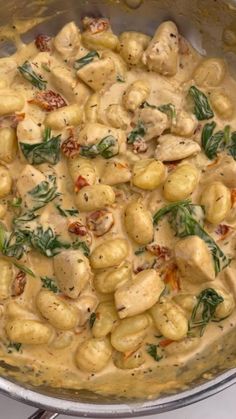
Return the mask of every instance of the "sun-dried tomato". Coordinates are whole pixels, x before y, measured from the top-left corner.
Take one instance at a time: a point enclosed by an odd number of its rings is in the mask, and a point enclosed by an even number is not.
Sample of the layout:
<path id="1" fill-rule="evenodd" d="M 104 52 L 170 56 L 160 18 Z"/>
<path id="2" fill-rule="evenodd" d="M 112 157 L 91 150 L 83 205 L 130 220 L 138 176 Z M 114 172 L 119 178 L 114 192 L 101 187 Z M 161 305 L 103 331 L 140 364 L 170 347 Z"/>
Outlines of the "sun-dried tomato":
<path id="1" fill-rule="evenodd" d="M 43 110 L 50 111 L 66 106 L 67 104 L 63 97 L 58 93 L 55 92 L 51 90 L 45 90 L 47 91 L 37 92 L 34 97 L 34 98 L 30 99 L 28 102 L 36 105 L 42 108 Z"/>
<path id="2" fill-rule="evenodd" d="M 173 340 L 169 339 L 164 339 L 160 341 L 159 344 L 160 347 L 164 348 L 168 346 L 174 342 Z"/>
<path id="3" fill-rule="evenodd" d="M 166 268 L 164 276 L 164 283 L 170 286 L 171 290 L 174 291 L 180 291 L 181 287 L 180 286 L 180 280 L 178 272 L 177 266 L 173 264 L 170 265 L 170 266 Z"/>
<path id="4" fill-rule="evenodd" d="M 219 224 L 216 229 L 215 232 L 216 234 L 220 236 L 218 240 L 223 240 L 230 234 L 232 230 L 231 227 L 225 224 Z"/>
<path id="5" fill-rule="evenodd" d="M 71 223 L 70 223 L 68 227 L 68 231 L 73 234 L 81 236 L 83 236 L 87 235 L 88 232 L 87 227 L 78 221 L 76 221 Z"/>
<path id="6" fill-rule="evenodd" d="M 110 23 L 108 19 L 104 18 L 97 18 L 85 17 L 83 20 L 83 27 L 87 30 L 94 34 L 100 33 L 106 31 L 110 28 Z"/>
<path id="7" fill-rule="evenodd" d="M 142 153 L 146 152 L 148 148 L 147 144 L 144 139 L 140 138 L 136 140 L 133 144 L 133 152 L 136 153 Z"/>
<path id="8" fill-rule="evenodd" d="M 26 275 L 23 271 L 19 271 L 14 280 L 12 286 L 12 296 L 18 296 L 22 294 L 24 290 L 26 283 Z"/>
<path id="9" fill-rule="evenodd" d="M 146 246 L 146 250 L 147 250 L 151 253 L 158 257 L 158 259 L 162 259 L 162 260 L 166 261 L 170 260 L 171 256 L 171 252 L 170 249 L 164 246 L 161 246 L 155 243 L 151 243 Z"/>
<path id="10" fill-rule="evenodd" d="M 79 175 L 75 182 L 75 189 L 78 193 L 83 187 L 90 185 L 89 184 L 85 178 L 83 176 Z"/>
<path id="11" fill-rule="evenodd" d="M 74 137 L 75 136 L 71 135 L 62 143 L 61 148 L 62 151 L 66 157 L 71 158 L 78 154 L 80 149 L 80 145 L 76 142 Z"/>
<path id="12" fill-rule="evenodd" d="M 50 52 L 51 50 L 51 37 L 47 36 L 49 35 L 40 34 L 36 36 L 35 40 L 35 44 L 37 49 L 42 52 Z"/>
<path id="13" fill-rule="evenodd" d="M 97 210 L 89 215 L 86 220 L 88 228 L 97 236 L 101 236 L 105 234 L 110 230 L 114 223 L 114 218 L 112 212 L 105 210 Z"/>
<path id="14" fill-rule="evenodd" d="M 231 192 L 231 201 L 233 207 L 236 201 L 236 189 L 232 189 Z"/>

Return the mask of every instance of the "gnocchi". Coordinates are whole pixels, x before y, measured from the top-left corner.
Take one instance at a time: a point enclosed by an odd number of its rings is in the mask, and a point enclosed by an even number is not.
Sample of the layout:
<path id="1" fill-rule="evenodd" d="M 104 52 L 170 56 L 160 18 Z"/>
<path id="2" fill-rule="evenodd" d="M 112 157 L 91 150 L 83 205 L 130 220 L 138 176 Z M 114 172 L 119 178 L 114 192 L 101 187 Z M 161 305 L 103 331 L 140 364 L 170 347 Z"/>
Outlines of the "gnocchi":
<path id="1" fill-rule="evenodd" d="M 230 210 L 231 206 L 231 196 L 230 191 L 223 183 L 219 182 L 213 182 L 205 187 L 202 193 L 201 199 L 201 203 L 204 207 L 206 215 L 206 219 L 213 224 L 218 224 L 224 220 L 227 216 Z"/>
<path id="2" fill-rule="evenodd" d="M 165 167 L 163 163 L 154 159 L 145 159 L 138 161 L 134 164 L 133 169 L 133 174 L 132 181 L 135 186 L 144 190 L 153 190 L 159 187 L 163 182 L 165 178 L 166 174 Z"/>
<path id="3" fill-rule="evenodd" d="M 75 360 L 78 367 L 80 370 L 88 372 L 96 372 L 100 371 L 105 368 L 108 363 L 110 358 L 111 358 L 112 352 L 111 346 L 109 340 L 106 338 L 92 338 L 87 340 L 79 346 L 75 356 Z"/>
<path id="4" fill-rule="evenodd" d="M 235 264 L 236 180 L 235 83 L 223 58 L 203 56 L 184 37 L 174 22 L 164 20 L 151 35 L 137 31 L 138 17 L 132 32 L 126 26 L 131 17 L 127 15 L 121 34 L 114 33 L 108 19 L 103 17 L 84 17 L 80 27 L 73 21 L 67 23 L 54 37 L 39 33 L 34 41 L 19 49 L 18 34 L 29 27 L 26 21 L 2 28 L 2 36 L 17 42 L 16 51 L 12 56 L 0 59 L 0 286 L 0 363 L 9 363 L 9 374 L 32 385 L 83 390 L 109 397 L 146 398 L 164 390 L 173 392 L 177 386 L 185 386 L 203 373 L 231 360 L 232 343 L 236 321 L 235 306 Z M 138 8 L 137 17 L 145 10 L 144 2 L 127 0 L 125 7 Z M 233 42 L 229 27 L 223 33 L 228 50 Z M 200 360 L 194 370 L 192 361 L 197 353 Z M 29 374 L 24 374 L 26 365 L 30 365 Z"/>
<path id="5" fill-rule="evenodd" d="M 141 244 L 147 244 L 152 241 L 154 233 L 153 226 L 152 218 L 150 212 L 144 208 L 142 204 L 136 201 L 132 202 L 126 207 L 124 217 L 125 227 L 128 234 L 136 243 Z"/>
<path id="6" fill-rule="evenodd" d="M 121 319 L 143 313 L 155 304 L 158 300 L 160 296 L 164 289 L 164 284 L 159 275 L 154 269 L 146 269 L 146 270 L 139 272 L 132 280 L 127 282 L 123 285 L 119 286 L 115 293 L 115 302 L 118 314 Z M 139 300 L 139 304 L 137 306 L 137 299 Z"/>
<path id="7" fill-rule="evenodd" d="M 147 314 L 141 314 L 136 316 L 122 320 L 111 334 L 111 343 L 114 348 L 118 351 L 123 353 L 127 352 L 134 351 L 140 346 L 144 339 L 147 334 L 149 328 L 151 324 L 151 317 Z"/>
<path id="8" fill-rule="evenodd" d="M 197 185 L 198 180 L 199 176 L 198 171 L 194 165 L 188 164 L 183 164 L 178 166 L 175 170 L 168 175 L 165 181 L 163 188 L 163 194 L 166 200 L 171 201 L 176 201 L 184 199 L 188 197 L 194 190 Z"/>
<path id="9" fill-rule="evenodd" d="M 188 320 L 181 308 L 176 304 L 170 300 L 170 301 L 166 300 L 162 300 L 151 308 L 151 313 L 155 324 L 157 328 L 162 334 L 165 338 L 173 340 L 178 341 L 186 337 L 188 330 Z"/>
<path id="10" fill-rule="evenodd" d="M 118 265 L 127 257 L 128 253 L 128 243 L 126 239 L 115 238 L 117 239 L 108 240 L 96 247 L 92 253 L 90 259 L 91 266 L 95 269 L 103 269 L 111 267 Z"/>

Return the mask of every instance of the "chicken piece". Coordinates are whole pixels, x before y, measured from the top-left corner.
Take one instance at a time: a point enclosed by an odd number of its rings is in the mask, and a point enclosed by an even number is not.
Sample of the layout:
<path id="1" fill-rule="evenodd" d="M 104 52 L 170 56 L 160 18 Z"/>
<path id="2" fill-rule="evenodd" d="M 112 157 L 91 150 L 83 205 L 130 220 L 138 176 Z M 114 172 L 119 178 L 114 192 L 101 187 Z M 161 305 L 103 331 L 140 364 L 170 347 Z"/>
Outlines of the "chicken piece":
<path id="1" fill-rule="evenodd" d="M 197 127 L 198 123 L 197 119 L 196 118 L 193 114 L 190 114 L 182 110 L 183 111 L 181 111 L 177 113 L 177 117 L 172 121 L 171 129 L 171 133 L 175 134 L 176 135 L 180 135 L 184 137 L 189 137 L 193 135 Z"/>
<path id="2" fill-rule="evenodd" d="M 160 136 L 168 127 L 169 125 L 168 118 L 166 114 L 162 112 L 157 109 L 149 108 L 144 108 L 139 111 L 134 120 L 134 123 L 137 125 L 139 121 L 143 121 L 142 122 L 145 127 L 146 131 L 145 137 L 145 141 L 149 141 L 156 137 Z"/>
<path id="3" fill-rule="evenodd" d="M 81 42 L 81 37 L 80 32 L 78 28 L 74 22 L 69 22 L 64 26 L 54 39 L 54 45 L 57 51 L 66 59 L 70 57 L 75 56 L 79 49 Z"/>
<path id="4" fill-rule="evenodd" d="M 87 286 L 81 293 L 79 297 L 75 302 L 75 304 L 79 312 L 79 315 L 78 326 L 84 326 L 85 324 L 89 319 L 91 315 L 91 313 L 95 312 L 99 302 L 95 291 L 93 287 L 92 289 L 91 286 Z"/>
<path id="5" fill-rule="evenodd" d="M 178 30 L 175 24 L 170 21 L 166 21 L 161 24 L 156 31 L 153 38 L 150 43 L 147 49 L 143 55 L 143 63 L 148 66 L 148 70 L 155 71 L 166 76 L 173 76 L 177 73 L 179 60 L 179 51 Z"/>
<path id="6" fill-rule="evenodd" d="M 114 185 L 129 182 L 131 178 L 131 172 L 129 166 L 125 161 L 113 160 L 111 161 L 107 161 L 105 164 L 103 172 L 101 178 L 102 183 L 109 185 Z"/>
<path id="7" fill-rule="evenodd" d="M 60 66 L 54 66 L 51 70 L 51 79 L 52 83 L 58 91 L 64 95 L 69 101 L 73 101 L 75 97 L 74 92 L 77 82 L 76 78 L 71 70 L 63 66 L 59 65 Z"/>
<path id="8" fill-rule="evenodd" d="M 223 158 L 218 161 L 220 162 L 218 162 L 207 169 L 204 175 L 201 179 L 201 183 L 206 184 L 204 183 L 209 183 L 209 184 L 215 181 L 219 181 L 221 182 L 226 186 L 230 188 L 236 188 L 236 161 L 230 156 L 224 156 Z"/>
<path id="9" fill-rule="evenodd" d="M 171 135 L 172 134 L 166 134 L 159 137 L 158 141 L 158 145 L 155 152 L 155 156 L 158 160 L 163 161 L 170 161 L 181 160 L 190 156 L 198 153 L 201 151 L 201 147 L 196 142 L 192 140 Z"/>
<path id="10" fill-rule="evenodd" d="M 141 59 L 145 49 L 147 48 L 149 43 L 151 39 L 148 35 L 138 32 L 130 31 L 128 32 L 124 32 L 120 35 L 119 40 L 118 51 L 119 49 L 120 54 L 127 63 L 127 64 L 132 65 L 136 65 L 140 64 Z"/>
<path id="11" fill-rule="evenodd" d="M 105 89 L 109 87 L 117 81 L 117 77 L 116 68 L 114 62 L 111 57 L 107 57 L 99 60 L 94 60 L 88 64 L 84 66 L 77 71 L 77 76 L 88 86 L 95 91 L 100 91 Z"/>
<path id="12" fill-rule="evenodd" d="M 209 249 L 206 244 L 202 239 L 197 236 L 192 236 L 179 240 L 175 246 L 174 251 L 177 265 L 183 277 L 184 277 L 189 281 L 195 283 L 201 283 L 207 281 L 213 281 L 215 278 L 215 272 L 214 268 L 213 259 Z"/>
<path id="13" fill-rule="evenodd" d="M 97 123 L 86 123 L 79 133 L 78 144 L 85 146 L 99 143 L 103 139 L 109 136 L 113 136 L 118 145 L 117 152 L 121 153 L 126 151 L 126 136 L 124 131 L 105 125 Z M 116 144 L 114 144 L 114 149 L 116 148 Z"/>
<path id="14" fill-rule="evenodd" d="M 64 294 L 69 297 L 75 299 L 79 296 L 82 291 L 89 283 L 91 275 L 91 271 L 88 259 L 84 255 L 80 250 L 65 250 L 60 253 L 53 258 L 55 274 L 59 287 Z"/>
<path id="15" fill-rule="evenodd" d="M 42 138 L 42 134 L 41 129 L 36 122 L 29 118 L 24 119 L 18 123 L 17 128 L 17 138 L 19 142 L 27 142 L 31 143 L 36 142 L 40 142 Z"/>
<path id="16" fill-rule="evenodd" d="M 130 126 L 131 119 L 129 114 L 124 108 L 124 107 L 118 104 L 110 104 L 106 110 L 106 117 L 108 122 L 112 127 L 125 130 Z"/>

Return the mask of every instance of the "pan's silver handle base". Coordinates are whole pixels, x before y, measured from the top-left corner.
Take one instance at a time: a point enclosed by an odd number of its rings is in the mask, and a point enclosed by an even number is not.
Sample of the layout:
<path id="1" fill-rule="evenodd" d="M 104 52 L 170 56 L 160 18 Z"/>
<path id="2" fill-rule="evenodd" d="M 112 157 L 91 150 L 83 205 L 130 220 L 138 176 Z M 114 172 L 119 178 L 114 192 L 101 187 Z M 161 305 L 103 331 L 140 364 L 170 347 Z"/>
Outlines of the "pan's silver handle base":
<path id="1" fill-rule="evenodd" d="M 39 409 L 32 415 L 27 419 L 53 419 L 57 418 L 59 414 L 54 412 L 50 412 Z"/>

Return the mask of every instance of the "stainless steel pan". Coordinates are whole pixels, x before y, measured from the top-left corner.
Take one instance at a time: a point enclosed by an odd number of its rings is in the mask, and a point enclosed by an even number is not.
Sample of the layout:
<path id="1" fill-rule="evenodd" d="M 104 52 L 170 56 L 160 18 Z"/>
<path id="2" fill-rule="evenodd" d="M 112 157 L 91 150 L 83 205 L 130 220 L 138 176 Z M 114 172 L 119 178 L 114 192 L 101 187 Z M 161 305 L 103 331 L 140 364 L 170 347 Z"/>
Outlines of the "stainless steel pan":
<path id="1" fill-rule="evenodd" d="M 182 32 L 201 53 L 226 57 L 232 70 L 236 69 L 236 55 L 231 48 L 225 48 L 222 42 L 222 30 L 236 23 L 236 0 L 141 0 L 43 0 L 0 0 L 0 25 L 4 25 L 9 22 L 15 17 L 22 18 L 31 18 L 37 16 L 48 16 L 47 20 L 23 35 L 23 39 L 27 41 L 32 40 L 35 35 L 39 33 L 55 34 L 63 24 L 74 19 L 79 25 L 81 17 L 85 15 L 106 16 L 110 18 L 115 31 L 120 32 L 124 30 L 139 30 L 151 34 L 163 19 L 173 19 L 179 26 Z M 13 382 L 5 378 L 0 378 L 0 392 L 15 399 L 40 408 L 30 419 L 51 419 L 57 417 L 58 413 L 49 413 L 50 411 L 61 412 L 82 417 L 105 418 L 121 418 L 155 414 L 185 406 L 210 396 L 236 383 L 236 369 L 227 371 L 215 372 L 214 378 L 208 381 L 200 378 L 186 390 L 173 395 L 164 395 L 155 401 L 141 402 L 125 402 L 113 400 L 86 392 L 76 392 L 42 388 L 34 388 L 25 384 Z M 14 52 L 14 45 L 7 40 L 0 39 L 1 57 Z M 133 9 L 126 7 L 125 1 L 137 6 L 141 3 L 140 7 Z"/>

